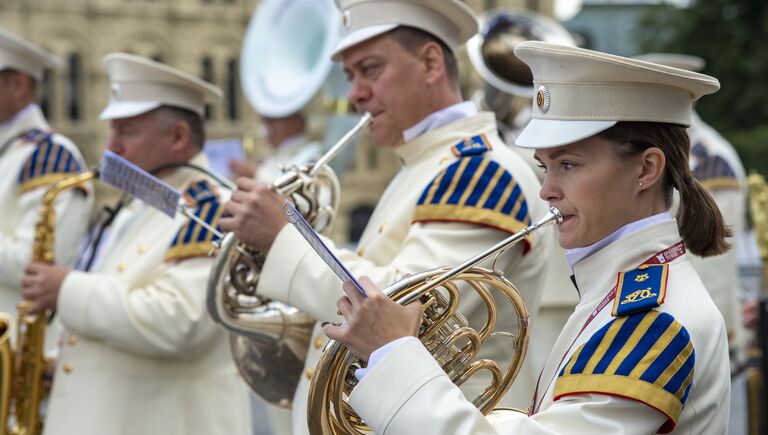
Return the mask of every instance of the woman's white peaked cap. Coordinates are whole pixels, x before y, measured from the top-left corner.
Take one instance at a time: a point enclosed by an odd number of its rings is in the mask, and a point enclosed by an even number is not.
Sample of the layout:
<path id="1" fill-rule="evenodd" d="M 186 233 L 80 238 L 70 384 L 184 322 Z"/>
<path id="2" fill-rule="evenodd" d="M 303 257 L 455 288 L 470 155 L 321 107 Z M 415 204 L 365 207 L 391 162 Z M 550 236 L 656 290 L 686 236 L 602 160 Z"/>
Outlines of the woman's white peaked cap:
<path id="1" fill-rule="evenodd" d="M 692 103 L 704 95 L 715 93 L 720 87 L 718 80 L 706 75 L 635 59 L 602 53 L 590 50 L 535 41 L 520 43 L 514 53 L 531 68 L 534 84 L 534 97 L 532 103 L 532 118 L 515 141 L 517 145 L 526 148 L 551 148 L 579 141 L 601 132 L 622 121 L 659 122 L 690 126 Z"/>

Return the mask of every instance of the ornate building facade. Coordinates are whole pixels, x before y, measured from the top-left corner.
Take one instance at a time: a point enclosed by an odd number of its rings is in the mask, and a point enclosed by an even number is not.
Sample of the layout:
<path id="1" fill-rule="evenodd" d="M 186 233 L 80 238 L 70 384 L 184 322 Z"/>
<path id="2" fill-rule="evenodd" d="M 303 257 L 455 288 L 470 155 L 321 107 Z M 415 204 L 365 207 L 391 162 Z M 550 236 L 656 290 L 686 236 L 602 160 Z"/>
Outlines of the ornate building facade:
<path id="1" fill-rule="evenodd" d="M 225 102 L 209 109 L 207 129 L 210 139 L 251 137 L 258 129 L 259 118 L 247 103 L 240 90 L 239 63 L 241 41 L 253 11 L 258 7 L 259 0 L 3 0 L 0 4 L 0 26 L 48 49 L 64 60 L 64 67 L 58 71 L 48 73 L 41 88 L 41 103 L 52 125 L 80 146 L 89 164 L 97 163 L 107 142 L 109 128 L 106 123 L 98 120 L 98 115 L 108 100 L 108 79 L 101 66 L 101 58 L 107 53 L 121 51 L 143 55 L 166 63 L 199 76 L 216 84 L 225 92 Z M 397 169 L 398 164 L 391 152 L 377 149 L 363 139 L 350 168 L 342 177 L 342 203 L 334 236 L 341 242 L 348 241 L 351 216 L 361 216 L 376 203 L 381 193 Z M 498 7 L 530 8 L 551 16 L 552 0 L 465 0 L 477 12 Z M 482 84 L 462 54 L 460 58 L 463 88 L 468 92 Z M 97 190 L 101 204 L 115 193 L 101 184 Z M 256 155 L 264 155 L 264 144 L 257 140 Z"/>

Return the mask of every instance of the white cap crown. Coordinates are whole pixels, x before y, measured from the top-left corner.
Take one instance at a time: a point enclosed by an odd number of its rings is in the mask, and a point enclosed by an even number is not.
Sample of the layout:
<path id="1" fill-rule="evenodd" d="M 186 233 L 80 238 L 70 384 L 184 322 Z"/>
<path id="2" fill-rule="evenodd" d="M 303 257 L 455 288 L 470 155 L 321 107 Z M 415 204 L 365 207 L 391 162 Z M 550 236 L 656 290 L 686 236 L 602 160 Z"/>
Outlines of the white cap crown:
<path id="1" fill-rule="evenodd" d="M 59 68 L 62 63 L 60 59 L 51 53 L 15 35 L 0 28 L 0 71 L 10 69 L 25 73 L 39 81 L 42 79 L 44 69 L 49 68 Z"/>
<path id="2" fill-rule="evenodd" d="M 546 148 L 564 145 L 584 139 L 605 130 L 622 121 L 660 122 L 690 126 L 692 103 L 704 95 L 716 92 L 719 88 L 719 83 L 715 78 L 701 74 L 647 62 L 574 47 L 563 46 L 534 41 L 520 43 L 514 53 L 530 67 L 533 75 L 535 93 L 532 104 L 532 119 L 517 139 L 517 145 L 529 148 Z"/>
<path id="3" fill-rule="evenodd" d="M 645 61 L 668 66 L 689 71 L 698 72 L 702 71 L 704 68 L 706 63 L 704 59 L 700 57 L 691 55 L 674 53 L 648 53 L 639 55 L 633 57 Z"/>
<path id="4" fill-rule="evenodd" d="M 192 75 L 164 64 L 139 56 L 123 53 L 112 53 L 104 56 L 103 63 L 110 79 L 111 91 L 109 103 L 100 115 L 100 119 L 105 120 L 135 116 L 148 112 L 161 106 L 167 106 L 185 109 L 203 116 L 206 102 L 219 102 L 224 94 L 219 88 Z"/>
<path id="5" fill-rule="evenodd" d="M 343 16 L 344 33 L 332 55 L 334 61 L 338 61 L 343 51 L 353 46 L 394 29 L 399 26 L 407 26 L 417 28 L 433 35 L 442 41 L 454 52 L 478 31 L 478 24 L 474 14 L 468 6 L 457 0 L 336 0 L 336 4 Z"/>

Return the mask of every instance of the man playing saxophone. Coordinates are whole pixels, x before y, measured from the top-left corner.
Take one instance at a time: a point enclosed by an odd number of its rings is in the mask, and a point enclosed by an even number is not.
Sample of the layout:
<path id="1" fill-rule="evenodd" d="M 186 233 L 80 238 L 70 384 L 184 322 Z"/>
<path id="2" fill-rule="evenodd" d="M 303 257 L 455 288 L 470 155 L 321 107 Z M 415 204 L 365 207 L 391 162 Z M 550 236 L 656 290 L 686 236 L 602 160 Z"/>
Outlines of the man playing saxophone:
<path id="1" fill-rule="evenodd" d="M 0 172 L 5 175 L 0 182 L 0 204 L 3 210 L 3 218 L 0 222 L 0 312 L 15 313 L 17 304 L 21 301 L 21 280 L 24 268 L 30 261 L 35 225 L 45 192 L 53 183 L 84 170 L 85 164 L 79 150 L 68 138 L 53 132 L 36 102 L 36 92 L 45 68 L 57 68 L 61 61 L 50 53 L 0 28 Z M 55 203 L 56 213 L 56 227 L 62 230 L 55 233 L 55 257 L 60 264 L 69 265 L 74 263 L 77 244 L 86 230 L 93 199 L 85 190 L 70 190 L 59 195 Z M 55 328 L 49 328 L 48 342 L 55 344 L 58 335 Z"/>
<path id="2" fill-rule="evenodd" d="M 458 0 L 420 0 L 406 3 L 381 0 L 337 0 L 346 24 L 345 33 L 335 51 L 334 58 L 342 62 L 352 88 L 348 97 L 358 111 L 372 112 L 371 135 L 375 145 L 392 149 L 403 165 L 380 199 L 355 252 L 332 248 L 354 275 L 365 274 L 382 286 L 410 273 L 456 262 L 470 254 L 478 253 L 528 224 L 533 216 L 543 215 L 547 207 L 536 195 L 539 183 L 531 168 L 499 139 L 493 113 L 479 113 L 474 103 L 463 101 L 459 87 L 455 51 L 478 30 L 475 18 L 470 9 Z M 221 220 L 222 229 L 233 231 L 242 240 L 267 256 L 256 293 L 291 304 L 319 320 L 339 319 L 335 300 L 340 296 L 339 281 L 313 252 L 298 232 L 284 221 L 281 200 L 266 187 L 242 178 L 224 210 L 232 216 Z M 554 236 L 548 232 L 535 235 L 507 253 L 499 263 L 521 290 L 530 310 L 534 313 L 545 269 L 543 237 Z M 308 385 L 325 340 L 319 327 L 315 327 L 302 378 L 293 402 L 293 433 L 306 433 L 306 405 Z M 486 314 L 476 298 L 461 309 L 473 321 L 484 321 Z M 488 352 L 503 351 L 507 343 L 499 339 L 497 348 Z M 500 323 L 513 316 L 499 312 Z"/>
<path id="3" fill-rule="evenodd" d="M 207 315 L 204 304 L 205 284 L 212 261 L 207 255 L 215 234 L 178 215 L 174 220 L 136 199 L 121 208 L 97 244 L 84 251 L 96 253 L 90 271 L 73 271 L 64 267 L 35 263 L 27 268 L 23 281 L 23 293 L 37 311 L 56 308 L 66 331 L 44 428 L 45 434 L 248 434 L 251 427 L 247 391 L 232 362 L 224 334 Z M 222 212 L 220 190 L 208 175 L 181 165 L 189 163 L 205 168 L 208 164 L 201 151 L 205 136 L 202 116 L 205 103 L 220 100 L 221 90 L 180 70 L 134 55 L 115 53 L 107 55 L 103 61 L 111 82 L 111 99 L 100 118 L 110 121 L 111 133 L 108 149 L 146 171 L 154 171 L 163 181 L 183 192 L 186 203 L 200 219 L 215 227 Z"/>

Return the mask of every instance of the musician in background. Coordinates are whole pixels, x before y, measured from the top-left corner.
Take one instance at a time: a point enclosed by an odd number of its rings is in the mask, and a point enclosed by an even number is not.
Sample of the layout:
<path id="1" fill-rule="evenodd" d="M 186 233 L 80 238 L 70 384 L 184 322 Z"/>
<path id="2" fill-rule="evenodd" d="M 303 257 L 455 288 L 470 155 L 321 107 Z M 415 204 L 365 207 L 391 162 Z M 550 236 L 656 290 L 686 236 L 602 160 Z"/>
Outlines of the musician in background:
<path id="1" fill-rule="evenodd" d="M 86 169 L 81 153 L 69 139 L 53 131 L 36 102 L 38 90 L 45 68 L 58 68 L 62 61 L 50 53 L 0 28 L 0 171 L 4 175 L 0 181 L 0 203 L 4 215 L 0 222 L 0 312 L 16 314 L 16 306 L 21 300 L 21 280 L 24 269 L 30 260 L 39 210 L 44 195 L 52 184 Z M 55 259 L 62 265 L 74 265 L 78 243 L 86 230 L 94 195 L 88 194 L 90 187 L 62 192 L 56 199 Z M 59 328 L 52 327 L 47 330 L 47 343 L 54 347 L 58 338 Z"/>
<path id="2" fill-rule="evenodd" d="M 85 256 L 95 255 L 88 272 L 36 263 L 29 266 L 22 281 L 24 298 L 31 300 L 35 310 L 56 309 L 66 330 L 44 427 L 44 435 L 158 434 L 248 434 L 251 430 L 247 391 L 231 359 L 225 332 L 212 321 L 205 308 L 206 284 L 213 261 L 208 255 L 215 234 L 180 215 L 173 219 L 141 201 L 133 200 L 121 207 L 94 247 L 85 250 Z M 222 212 L 221 189 L 205 173 L 178 165 L 189 163 L 206 169 L 207 161 L 201 152 L 205 137 L 203 116 L 204 103 L 219 101 L 221 90 L 189 74 L 143 57 L 114 52 L 103 59 L 111 84 L 111 99 L 100 117 L 110 122 L 111 132 L 108 149 L 146 171 L 151 171 L 171 186 L 183 192 L 183 199 L 199 218 L 215 228 Z"/>
<path id="3" fill-rule="evenodd" d="M 694 109 L 688 133 L 691 141 L 690 164 L 693 175 L 707 190 L 714 199 L 727 224 L 731 227 L 734 237 L 730 242 L 738 244 L 746 227 L 746 205 L 747 185 L 745 169 L 734 147 L 711 127 L 702 120 Z M 741 303 L 743 289 L 739 279 L 738 260 L 738 245 L 719 256 L 704 258 L 691 255 L 691 262 L 718 307 L 726 322 L 731 360 L 731 374 L 734 385 L 734 401 L 732 409 L 730 434 L 744 433 L 744 426 L 747 420 L 745 367 L 747 362 L 747 334 L 742 321 Z M 646 61 L 696 72 L 703 71 L 705 64 L 704 59 L 695 56 L 673 53 L 649 53 L 635 57 Z"/>
<path id="4" fill-rule="evenodd" d="M 366 279 L 367 299 L 348 283 L 344 286 L 346 296 L 337 301 L 347 323 L 325 326 L 328 337 L 344 342 L 354 354 L 368 361 L 368 372 L 351 394 L 348 402 L 377 434 L 644 434 L 669 433 L 724 434 L 728 424 L 730 389 L 726 330 L 723 318 L 691 264 L 686 251 L 707 258 L 727 251 L 729 231 L 714 201 L 693 176 L 688 166 L 689 139 L 686 133 L 693 101 L 720 88 L 716 78 L 602 53 L 540 42 L 522 42 L 514 51 L 532 70 L 536 90 L 531 121 L 517 139 L 517 145 L 536 149 L 535 156 L 547 173 L 540 196 L 562 212 L 565 221 L 558 227 L 558 239 L 574 272 L 573 281 L 582 297 L 557 340 L 543 370 L 527 416 L 521 412 L 508 414 L 494 427 L 462 395 L 415 336 L 421 319 L 420 305 L 402 307 L 387 298 Z M 677 220 L 670 212 L 674 190 L 681 192 Z"/>
<path id="5" fill-rule="evenodd" d="M 262 123 L 269 152 L 265 159 L 257 163 L 246 160 L 236 160 L 230 161 L 229 165 L 233 175 L 237 177 L 245 177 L 254 178 L 261 183 L 269 184 L 282 174 L 281 168 L 287 168 L 293 165 L 298 165 L 317 160 L 321 155 L 322 147 L 319 143 L 309 140 L 306 134 L 306 120 L 303 113 L 299 112 L 283 117 L 277 117 L 261 116 Z"/>
<path id="6" fill-rule="evenodd" d="M 463 101 L 459 86 L 455 51 L 478 30 L 475 16 L 465 4 L 457 0 L 421 0 L 409 2 L 386 0 L 339 0 L 337 4 L 348 24 L 333 57 L 342 62 L 351 85 L 349 99 L 358 111 L 374 115 L 369 131 L 375 145 L 391 149 L 400 159 L 403 166 L 382 195 L 355 251 L 331 248 L 352 273 L 369 275 L 378 285 L 385 286 L 409 274 L 444 265 L 453 265 L 468 255 L 481 252 L 545 214 L 547 205 L 535 196 L 540 185 L 531 168 L 499 138 L 493 112 L 478 112 L 475 103 Z M 222 229 L 234 231 L 238 238 L 267 255 L 256 293 L 290 304 L 321 321 L 339 319 L 335 302 L 340 294 L 340 282 L 293 227 L 285 224 L 281 198 L 251 180 L 239 179 L 239 188 L 224 209 L 232 216 L 221 220 Z M 533 315 L 546 271 L 546 239 L 554 234 L 545 231 L 509 250 L 496 265 L 513 277 Z M 293 433 L 306 433 L 306 406 L 308 386 L 325 341 L 320 328 L 316 327 L 311 340 L 303 376 L 293 400 Z M 464 292 L 460 309 L 476 327 L 487 318 L 485 306 L 477 296 Z M 516 330 L 515 316 L 505 308 L 497 316 L 500 329 Z M 495 346 L 486 349 L 490 357 L 504 358 L 510 341 L 498 339 Z M 473 396 L 486 387 L 469 382 L 466 386 Z"/>

